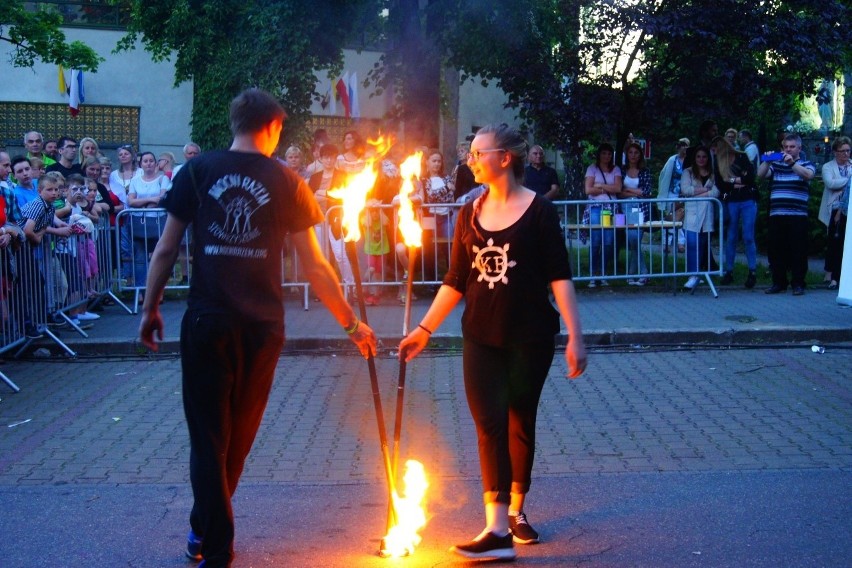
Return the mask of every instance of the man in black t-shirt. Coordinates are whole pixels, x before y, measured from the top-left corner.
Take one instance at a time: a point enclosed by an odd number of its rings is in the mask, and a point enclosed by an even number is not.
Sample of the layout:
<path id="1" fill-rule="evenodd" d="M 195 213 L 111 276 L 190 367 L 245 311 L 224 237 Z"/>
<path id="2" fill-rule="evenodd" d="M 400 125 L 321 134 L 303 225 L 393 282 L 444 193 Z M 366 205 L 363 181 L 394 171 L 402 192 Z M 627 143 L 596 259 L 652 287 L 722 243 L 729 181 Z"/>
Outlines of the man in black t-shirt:
<path id="1" fill-rule="evenodd" d="M 555 169 L 546 165 L 544 159 L 544 152 L 542 147 L 538 145 L 533 145 L 529 151 L 529 164 L 525 167 L 524 174 L 524 186 L 530 189 L 552 201 L 559 195 L 559 182 L 557 173 Z"/>
<path id="2" fill-rule="evenodd" d="M 46 172 L 59 172 L 66 178 L 72 174 L 85 175 L 80 164 L 76 162 L 78 144 L 76 140 L 66 136 L 62 136 L 57 143 L 59 155 L 59 160 L 46 168 Z"/>
<path id="3" fill-rule="evenodd" d="M 278 102 L 266 92 L 249 88 L 231 102 L 230 119 L 234 140 L 229 150 L 210 152 L 193 159 L 179 172 L 163 201 L 169 216 L 150 262 L 140 333 L 141 342 L 155 351 L 164 327 L 158 304 L 177 257 L 184 232 L 191 223 L 195 249 L 188 304 L 181 326 L 181 348 L 183 401 L 190 437 L 190 477 L 194 497 L 186 554 L 209 568 L 229 567 L 233 559 L 234 524 L 231 500 L 264 412 L 284 338 L 284 311 L 280 278 L 284 237 L 288 233 L 311 286 L 365 357 L 376 351 L 376 338 L 371 328 L 360 322 L 342 295 L 335 274 L 321 252 L 312 226 L 322 221 L 321 211 L 304 181 L 270 157 L 277 146 L 286 114 Z"/>

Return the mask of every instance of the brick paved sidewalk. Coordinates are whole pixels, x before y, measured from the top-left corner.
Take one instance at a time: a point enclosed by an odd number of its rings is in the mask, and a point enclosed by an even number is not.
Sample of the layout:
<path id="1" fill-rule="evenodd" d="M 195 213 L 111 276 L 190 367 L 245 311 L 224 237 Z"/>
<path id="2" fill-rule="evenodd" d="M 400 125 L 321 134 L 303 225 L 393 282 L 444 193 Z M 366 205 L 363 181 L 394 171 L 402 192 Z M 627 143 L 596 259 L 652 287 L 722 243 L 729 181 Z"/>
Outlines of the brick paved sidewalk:
<path id="1" fill-rule="evenodd" d="M 852 458 L 852 398 L 843 370 L 851 367 L 852 351 L 839 344 L 817 355 L 806 346 L 784 349 L 593 352 L 588 374 L 576 382 L 563 379 L 565 363 L 557 359 L 541 402 L 535 480 L 530 505 L 550 543 L 518 552 L 538 566 L 731 565 L 838 565 L 850 552 L 848 520 Z M 22 393 L 0 395 L 0 491 L 4 522 L 0 550 L 5 566 L 30 566 L 42 548 L 66 551 L 71 559 L 61 565 L 184 566 L 179 556 L 190 497 L 186 481 L 187 444 L 180 403 L 179 363 L 173 358 L 6 363 L 2 370 L 18 378 Z M 331 351 L 319 356 L 288 354 L 282 358 L 271 400 L 238 495 L 238 566 L 380 566 L 373 554 L 384 521 L 383 476 L 365 362 Z M 431 566 L 449 561 L 444 549 L 457 539 L 474 535 L 482 524 L 475 436 L 464 400 L 458 354 L 438 352 L 409 365 L 402 458 L 420 458 L 434 479 L 433 512 L 423 553 L 405 565 Z M 397 363 L 386 354 L 378 362 L 387 418 L 391 422 Z M 299 541 L 282 538 L 297 533 Z"/>

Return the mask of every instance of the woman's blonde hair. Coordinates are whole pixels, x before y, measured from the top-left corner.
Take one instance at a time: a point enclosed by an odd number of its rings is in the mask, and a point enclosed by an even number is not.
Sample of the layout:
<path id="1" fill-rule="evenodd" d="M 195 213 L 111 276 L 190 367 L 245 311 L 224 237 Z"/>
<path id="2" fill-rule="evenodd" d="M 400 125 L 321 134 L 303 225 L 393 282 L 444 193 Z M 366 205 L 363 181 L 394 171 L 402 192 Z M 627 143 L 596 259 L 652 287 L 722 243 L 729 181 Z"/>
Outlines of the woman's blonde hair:
<path id="1" fill-rule="evenodd" d="M 716 136 L 711 142 L 711 147 L 715 153 L 715 161 L 718 172 L 721 179 L 726 181 L 733 177 L 731 168 L 736 158 L 737 151 L 725 137 L 721 136 Z"/>
<path id="2" fill-rule="evenodd" d="M 84 159 L 82 151 L 83 147 L 85 143 L 90 142 L 94 145 L 96 152 L 94 157 L 98 157 L 101 155 L 98 143 L 94 139 L 90 137 L 84 137 L 79 141 L 78 150 L 78 163 L 83 164 Z"/>

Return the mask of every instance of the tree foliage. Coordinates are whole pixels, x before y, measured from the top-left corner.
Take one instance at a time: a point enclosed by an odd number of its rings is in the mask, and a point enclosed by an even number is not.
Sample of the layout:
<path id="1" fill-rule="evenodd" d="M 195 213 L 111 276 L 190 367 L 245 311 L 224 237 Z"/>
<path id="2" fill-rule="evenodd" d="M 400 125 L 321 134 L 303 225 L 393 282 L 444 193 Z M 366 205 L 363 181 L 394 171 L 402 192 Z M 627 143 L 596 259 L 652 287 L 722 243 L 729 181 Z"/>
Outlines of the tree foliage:
<path id="1" fill-rule="evenodd" d="M 353 28 L 353 23 L 361 20 L 366 2 L 335 0 L 312 3 L 309 7 L 297 0 L 274 0 L 270 1 L 236 0 L 209 1 L 197 0 L 132 0 L 131 26 L 118 48 L 130 49 L 138 38 L 157 61 L 175 57 L 176 85 L 191 78 L 194 83 L 193 138 L 205 147 L 226 147 L 230 141 L 227 119 L 229 100 L 246 87 L 258 87 L 267 90 L 279 98 L 290 116 L 284 139 L 296 132 L 309 115 L 318 72 L 336 73 L 342 68 L 342 48 Z"/>
<path id="2" fill-rule="evenodd" d="M 59 64 L 65 67 L 93 72 L 104 59 L 82 42 L 76 41 L 67 42 L 64 34 L 59 28 L 63 21 L 62 15 L 54 10 L 42 9 L 30 11 L 25 8 L 24 3 L 13 0 L 0 0 L 0 40 L 10 43 L 13 47 L 10 63 L 16 67 L 31 67 L 38 61 L 53 64 Z"/>
<path id="3" fill-rule="evenodd" d="M 691 133 L 699 121 L 708 117 L 738 125 L 765 119 L 781 121 L 784 110 L 798 97 L 813 90 L 816 79 L 835 76 L 848 61 L 852 28 L 844 24 L 849 7 L 844 0 L 778 0 L 767 2 L 748 0 L 630 0 L 444 0 L 450 13 L 441 41 L 449 62 L 471 75 L 494 81 L 507 93 L 510 102 L 534 128 L 536 139 L 563 150 L 576 169 L 582 139 L 616 138 L 622 142 L 629 132 L 640 131 L 651 137 Z M 579 188 L 580 181 L 569 169 L 569 183 Z"/>

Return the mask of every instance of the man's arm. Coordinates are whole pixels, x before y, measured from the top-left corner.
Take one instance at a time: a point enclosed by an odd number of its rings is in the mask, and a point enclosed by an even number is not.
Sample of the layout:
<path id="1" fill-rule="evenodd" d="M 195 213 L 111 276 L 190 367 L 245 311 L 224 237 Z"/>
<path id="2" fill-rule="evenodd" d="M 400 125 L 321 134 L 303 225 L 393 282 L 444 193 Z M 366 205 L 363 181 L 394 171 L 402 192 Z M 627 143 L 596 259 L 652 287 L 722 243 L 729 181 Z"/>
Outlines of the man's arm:
<path id="1" fill-rule="evenodd" d="M 556 199 L 559 195 L 560 189 L 558 184 L 552 184 L 549 191 L 544 194 L 544 197 L 552 201 Z"/>
<path id="2" fill-rule="evenodd" d="M 377 341 L 373 330 L 364 323 L 360 323 L 355 313 L 344 297 L 339 286 L 334 270 L 323 255 L 312 226 L 305 230 L 291 234 L 291 241 L 298 255 L 303 270 L 309 283 L 317 296 L 328 309 L 339 324 L 346 330 L 350 338 L 358 347 L 362 355 L 366 357 L 370 354 L 375 354 Z"/>
<path id="3" fill-rule="evenodd" d="M 815 175 L 815 168 L 807 167 L 798 162 L 793 163 L 792 168 L 793 171 L 805 180 L 811 181 Z"/>
<path id="4" fill-rule="evenodd" d="M 188 223 L 169 213 L 163 231 L 150 260 L 146 285 L 146 292 L 142 310 L 142 319 L 140 323 L 140 341 L 150 349 L 156 351 L 158 347 L 155 339 L 160 342 L 163 338 L 163 321 L 159 309 L 159 304 L 172 269 L 177 259 L 181 241 Z"/>

